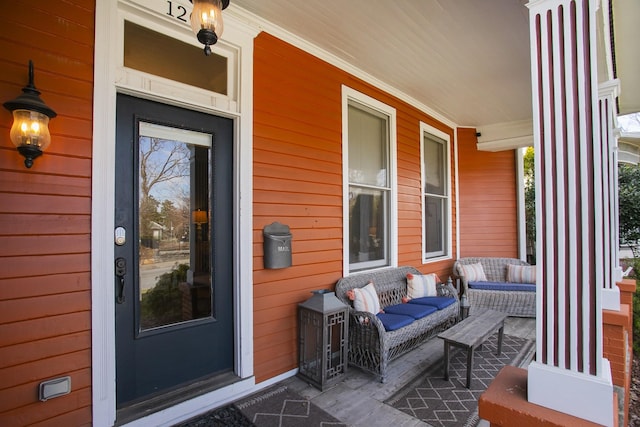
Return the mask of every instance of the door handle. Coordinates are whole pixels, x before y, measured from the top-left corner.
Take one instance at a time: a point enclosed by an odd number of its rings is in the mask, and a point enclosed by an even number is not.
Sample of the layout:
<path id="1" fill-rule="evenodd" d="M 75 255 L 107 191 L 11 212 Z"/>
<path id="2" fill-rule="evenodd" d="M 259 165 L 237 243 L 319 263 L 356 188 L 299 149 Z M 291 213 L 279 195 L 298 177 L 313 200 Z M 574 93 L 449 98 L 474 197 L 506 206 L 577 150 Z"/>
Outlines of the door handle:
<path id="1" fill-rule="evenodd" d="M 120 257 L 115 260 L 115 275 L 117 279 L 117 304 L 123 304 L 125 301 L 124 291 L 126 270 L 126 259 L 121 257 Z"/>

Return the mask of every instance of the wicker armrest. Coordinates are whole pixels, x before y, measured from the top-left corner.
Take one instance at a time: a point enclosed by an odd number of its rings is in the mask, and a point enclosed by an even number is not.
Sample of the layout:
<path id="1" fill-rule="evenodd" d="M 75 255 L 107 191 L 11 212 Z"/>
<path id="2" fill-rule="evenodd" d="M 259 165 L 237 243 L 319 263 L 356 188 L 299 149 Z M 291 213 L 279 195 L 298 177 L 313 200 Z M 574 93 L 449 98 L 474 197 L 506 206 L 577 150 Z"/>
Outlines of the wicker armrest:
<path id="1" fill-rule="evenodd" d="M 463 264 L 458 261 L 454 262 L 453 273 L 459 280 L 460 278 L 460 291 L 461 295 L 463 294 L 467 294 L 468 286 L 468 281 L 466 277 L 462 274 L 460 266 Z"/>
<path id="2" fill-rule="evenodd" d="M 381 321 L 374 315 L 368 312 L 350 309 L 350 333 L 356 333 L 360 335 L 369 335 L 374 334 L 380 336 L 385 330 Z M 350 336 L 350 339 L 356 337 Z"/>
<path id="3" fill-rule="evenodd" d="M 466 277 L 464 276 L 460 276 L 460 280 L 461 294 L 468 294 L 468 281 Z"/>
<path id="4" fill-rule="evenodd" d="M 448 284 L 440 283 L 437 286 L 437 292 L 439 296 L 446 296 L 455 298 L 457 300 L 459 299 L 457 290 L 455 288 L 452 284 Z"/>

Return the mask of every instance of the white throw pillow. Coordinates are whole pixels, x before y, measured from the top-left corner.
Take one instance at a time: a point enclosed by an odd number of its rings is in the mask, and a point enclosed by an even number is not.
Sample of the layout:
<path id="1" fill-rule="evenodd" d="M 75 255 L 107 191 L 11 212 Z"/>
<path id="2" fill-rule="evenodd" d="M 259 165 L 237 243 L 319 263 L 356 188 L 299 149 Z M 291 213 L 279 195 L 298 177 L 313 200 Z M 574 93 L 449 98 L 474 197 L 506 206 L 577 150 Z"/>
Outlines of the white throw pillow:
<path id="1" fill-rule="evenodd" d="M 483 267 L 481 263 L 477 263 L 475 264 L 471 264 L 461 265 L 462 274 L 467 280 L 467 282 L 476 282 L 487 281 L 486 275 L 485 275 Z"/>
<path id="2" fill-rule="evenodd" d="M 354 299 L 354 309 L 357 311 L 365 311 L 374 314 L 378 314 L 381 310 L 378 296 L 373 283 L 369 282 L 365 287 L 361 288 L 353 288 L 355 298 Z"/>
<path id="3" fill-rule="evenodd" d="M 509 264 L 507 266 L 507 281 L 515 283 L 536 283 L 536 266 L 525 266 Z"/>
<path id="4" fill-rule="evenodd" d="M 408 272 L 407 277 L 407 292 L 410 299 L 432 296 L 437 296 L 436 284 L 437 280 L 435 274 L 419 275 L 414 275 Z"/>

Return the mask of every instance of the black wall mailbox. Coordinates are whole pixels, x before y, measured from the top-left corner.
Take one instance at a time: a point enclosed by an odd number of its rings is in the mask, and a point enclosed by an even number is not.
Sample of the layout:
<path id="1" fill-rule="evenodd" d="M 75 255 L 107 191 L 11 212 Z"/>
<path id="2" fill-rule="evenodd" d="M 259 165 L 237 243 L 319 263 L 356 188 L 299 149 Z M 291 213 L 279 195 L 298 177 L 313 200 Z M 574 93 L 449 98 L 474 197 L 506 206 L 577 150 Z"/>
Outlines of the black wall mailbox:
<path id="1" fill-rule="evenodd" d="M 291 241 L 292 237 L 289 226 L 275 222 L 264 227 L 263 231 L 264 243 L 264 268 L 271 269 L 276 269 L 290 267 L 292 263 Z"/>

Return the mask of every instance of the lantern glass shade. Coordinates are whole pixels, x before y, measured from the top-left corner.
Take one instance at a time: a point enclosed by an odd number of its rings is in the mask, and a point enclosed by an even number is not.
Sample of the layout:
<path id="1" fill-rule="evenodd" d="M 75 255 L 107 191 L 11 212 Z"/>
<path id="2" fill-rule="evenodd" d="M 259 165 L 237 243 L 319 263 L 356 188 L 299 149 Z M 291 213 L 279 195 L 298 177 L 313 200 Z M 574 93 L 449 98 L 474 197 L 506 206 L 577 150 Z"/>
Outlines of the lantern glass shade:
<path id="1" fill-rule="evenodd" d="M 199 209 L 193 212 L 193 222 L 198 225 L 203 224 L 208 222 L 207 212 Z"/>
<path id="2" fill-rule="evenodd" d="M 13 124 L 10 133 L 10 138 L 13 144 L 17 147 L 30 147 L 43 152 L 50 145 L 51 139 L 48 127 L 49 120 L 48 116 L 40 112 L 22 109 L 13 110 Z"/>
<path id="3" fill-rule="evenodd" d="M 222 8 L 222 4 L 221 0 L 194 0 L 193 10 L 191 16 L 191 26 L 193 31 L 200 41 L 204 43 L 201 39 L 201 31 L 212 32 L 215 36 L 215 40 L 210 44 L 214 44 L 221 35 L 223 31 Z"/>

